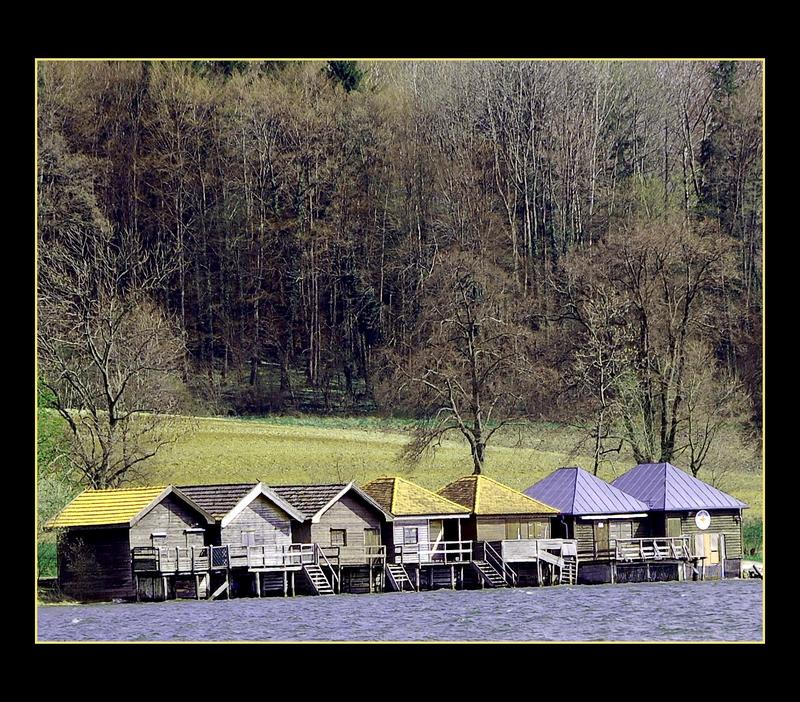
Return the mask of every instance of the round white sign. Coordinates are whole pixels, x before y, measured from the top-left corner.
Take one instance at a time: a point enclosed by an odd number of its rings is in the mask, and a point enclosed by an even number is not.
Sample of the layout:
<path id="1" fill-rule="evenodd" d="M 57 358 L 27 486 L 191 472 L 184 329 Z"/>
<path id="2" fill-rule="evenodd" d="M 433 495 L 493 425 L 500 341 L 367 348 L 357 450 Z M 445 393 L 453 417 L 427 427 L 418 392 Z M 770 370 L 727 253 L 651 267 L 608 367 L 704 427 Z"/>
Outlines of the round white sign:
<path id="1" fill-rule="evenodd" d="M 705 510 L 701 510 L 696 513 L 695 520 L 696 526 L 701 530 L 705 530 L 709 528 L 711 522 L 711 518 L 709 513 Z"/>

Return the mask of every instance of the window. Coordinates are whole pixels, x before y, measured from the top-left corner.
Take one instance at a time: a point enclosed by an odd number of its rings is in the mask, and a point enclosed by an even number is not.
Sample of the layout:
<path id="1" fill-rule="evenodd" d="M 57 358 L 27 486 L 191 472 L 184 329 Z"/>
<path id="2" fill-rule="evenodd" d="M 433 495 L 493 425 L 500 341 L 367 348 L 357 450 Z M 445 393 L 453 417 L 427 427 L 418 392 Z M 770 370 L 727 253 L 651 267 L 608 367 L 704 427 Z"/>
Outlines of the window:
<path id="1" fill-rule="evenodd" d="M 255 530 L 242 530 L 241 533 L 241 546 L 251 546 L 255 545 Z"/>
<path id="2" fill-rule="evenodd" d="M 346 530 L 342 529 L 330 529 L 330 542 L 331 546 L 347 546 Z"/>
<path id="3" fill-rule="evenodd" d="M 512 520 L 506 520 L 505 527 L 505 538 L 508 540 L 515 540 L 520 538 L 520 522 Z"/>
<path id="4" fill-rule="evenodd" d="M 162 532 L 156 533 L 151 533 L 151 543 L 153 547 L 166 547 L 166 533 Z"/>
<path id="5" fill-rule="evenodd" d="M 415 544 L 419 543 L 418 532 L 418 528 L 414 527 L 403 527 L 403 544 Z"/>
<path id="6" fill-rule="evenodd" d="M 682 531 L 681 526 L 681 521 L 680 517 L 667 517 L 667 537 L 674 537 L 681 536 Z"/>
<path id="7" fill-rule="evenodd" d="M 550 525 L 549 521 L 536 521 L 529 523 L 529 528 L 530 538 L 545 539 L 550 538 Z"/>

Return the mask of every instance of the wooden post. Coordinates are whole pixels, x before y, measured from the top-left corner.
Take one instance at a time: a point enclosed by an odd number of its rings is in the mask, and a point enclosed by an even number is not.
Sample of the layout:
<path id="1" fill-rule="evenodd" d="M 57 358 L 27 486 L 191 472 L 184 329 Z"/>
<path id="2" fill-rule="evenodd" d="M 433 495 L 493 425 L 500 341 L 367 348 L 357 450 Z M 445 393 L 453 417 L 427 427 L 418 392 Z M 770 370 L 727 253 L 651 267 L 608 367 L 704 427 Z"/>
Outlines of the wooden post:
<path id="1" fill-rule="evenodd" d="M 284 597 L 287 597 L 288 591 L 288 574 L 286 570 L 284 570 L 283 573 L 283 591 Z"/>
<path id="2" fill-rule="evenodd" d="M 293 570 L 291 573 L 291 594 L 293 598 L 295 595 L 295 573 Z"/>
<path id="3" fill-rule="evenodd" d="M 136 598 L 136 602 L 140 602 L 139 583 L 139 577 L 140 576 L 136 575 L 134 576 L 135 582 Z"/>
<path id="4" fill-rule="evenodd" d="M 167 580 L 167 576 L 162 576 L 162 580 L 163 590 L 164 601 L 168 600 Z"/>
<path id="5" fill-rule="evenodd" d="M 647 562 L 646 565 L 646 581 L 649 582 L 650 582 L 650 573 L 649 562 Z"/>
<path id="6" fill-rule="evenodd" d="M 537 587 L 541 587 L 542 585 L 542 574 L 541 561 L 537 556 L 537 562 L 536 560 L 537 568 Z"/>
<path id="7" fill-rule="evenodd" d="M 255 578 L 257 593 L 257 595 L 260 599 L 261 595 L 260 572 L 256 571 L 255 574 Z"/>
<path id="8" fill-rule="evenodd" d="M 421 590 L 420 589 L 420 567 L 418 566 L 415 572 L 416 586 L 417 591 Z"/>
<path id="9" fill-rule="evenodd" d="M 611 566 L 611 583 L 614 584 L 616 583 L 616 563 L 612 561 Z"/>
<path id="10" fill-rule="evenodd" d="M 199 600 L 200 598 L 200 576 L 199 574 L 195 574 L 195 578 L 196 592 L 195 591 L 196 598 L 194 599 Z"/>
<path id="11" fill-rule="evenodd" d="M 454 565 L 451 564 L 450 568 L 451 580 L 451 589 L 455 591 L 455 578 Z"/>
<path id="12" fill-rule="evenodd" d="M 226 586 L 226 599 L 230 600 L 230 591 L 231 587 L 230 578 L 230 572 L 228 568 L 227 567 L 225 572 Z"/>

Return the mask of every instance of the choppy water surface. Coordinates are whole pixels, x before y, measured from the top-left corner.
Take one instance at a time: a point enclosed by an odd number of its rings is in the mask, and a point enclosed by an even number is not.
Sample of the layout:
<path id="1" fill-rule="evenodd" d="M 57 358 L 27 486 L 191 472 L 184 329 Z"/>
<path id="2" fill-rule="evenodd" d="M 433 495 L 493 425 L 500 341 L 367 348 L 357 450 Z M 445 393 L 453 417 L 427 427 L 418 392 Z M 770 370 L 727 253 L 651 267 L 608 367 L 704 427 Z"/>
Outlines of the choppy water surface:
<path id="1" fill-rule="evenodd" d="M 753 580 L 653 583 L 599 586 L 568 586 L 501 590 L 449 591 L 313 597 L 246 599 L 215 601 L 172 601 L 160 603 L 43 606 L 38 609 L 38 632 L 40 641 L 615 641 L 691 641 L 757 641 L 762 639 L 762 582 Z"/>

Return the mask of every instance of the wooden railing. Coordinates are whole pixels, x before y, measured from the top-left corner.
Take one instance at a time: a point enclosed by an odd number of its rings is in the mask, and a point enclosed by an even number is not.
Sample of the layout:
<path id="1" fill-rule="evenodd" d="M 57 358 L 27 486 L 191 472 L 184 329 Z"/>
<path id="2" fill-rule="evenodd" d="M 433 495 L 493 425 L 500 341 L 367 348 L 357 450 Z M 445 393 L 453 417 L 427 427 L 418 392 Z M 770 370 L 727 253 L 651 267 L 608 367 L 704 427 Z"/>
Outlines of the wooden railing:
<path id="1" fill-rule="evenodd" d="M 200 573 L 207 572 L 210 568 L 210 546 L 192 546 L 190 547 L 133 547 L 132 552 L 132 563 L 134 572 L 153 572 L 170 574 L 175 573 Z"/>
<path id="2" fill-rule="evenodd" d="M 313 544 L 315 561 L 320 567 L 324 565 L 329 568 L 332 578 L 332 587 L 335 592 L 341 592 L 341 585 L 338 570 L 340 555 L 340 549 L 338 546 L 328 547 L 321 547 L 317 544 Z M 330 557 L 326 554 L 328 550 Z"/>
<path id="3" fill-rule="evenodd" d="M 473 541 L 439 541 L 437 542 L 419 542 L 415 544 L 395 545 L 392 551 L 394 562 L 402 564 L 437 563 L 447 564 L 468 562 L 472 559 Z"/>
<path id="4" fill-rule="evenodd" d="M 295 543 L 284 545 L 233 545 L 190 547 L 135 547 L 132 551 L 133 572 L 184 573 L 192 573 L 231 568 L 260 568 L 300 566 L 318 561 L 314 544 L 306 544 Z"/>
<path id="5" fill-rule="evenodd" d="M 518 579 L 517 573 L 510 568 L 496 550 L 487 542 L 482 542 L 483 550 L 484 560 L 494 567 L 503 577 L 507 585 L 515 586 Z"/>
<path id="6" fill-rule="evenodd" d="M 293 543 L 281 545 L 229 545 L 218 548 L 228 548 L 230 567 L 264 568 L 301 566 L 306 564 L 315 562 L 314 545 L 310 544 Z"/>
<path id="7" fill-rule="evenodd" d="M 383 566 L 386 559 L 386 545 L 364 545 L 364 551 L 365 559 L 370 566 Z"/>
<path id="8" fill-rule="evenodd" d="M 552 560 L 553 557 L 561 558 L 578 556 L 578 550 L 577 541 L 573 539 L 563 539 L 545 538 L 543 539 L 513 539 L 494 542 L 501 558 L 506 562 L 533 562 L 542 559 Z"/>
<path id="9" fill-rule="evenodd" d="M 670 559 L 681 560 L 689 560 L 692 556 L 690 549 L 690 535 L 684 535 L 676 537 L 653 537 L 638 539 L 620 539 L 612 540 L 613 553 L 616 560 L 627 561 L 641 561 Z"/>

